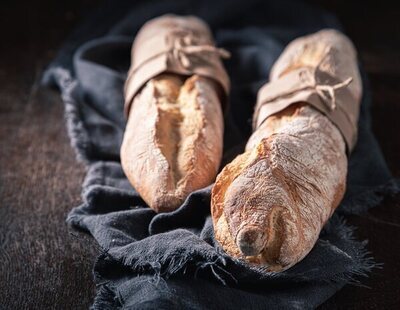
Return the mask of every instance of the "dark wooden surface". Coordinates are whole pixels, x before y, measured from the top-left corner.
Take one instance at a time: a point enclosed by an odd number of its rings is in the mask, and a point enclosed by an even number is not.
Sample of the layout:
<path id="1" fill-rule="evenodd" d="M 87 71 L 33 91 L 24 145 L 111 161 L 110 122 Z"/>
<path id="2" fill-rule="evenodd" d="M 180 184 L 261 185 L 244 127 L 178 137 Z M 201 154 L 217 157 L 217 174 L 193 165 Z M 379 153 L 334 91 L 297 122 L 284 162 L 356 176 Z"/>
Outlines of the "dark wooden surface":
<path id="1" fill-rule="evenodd" d="M 95 290 L 90 269 L 97 253 L 94 244 L 88 237 L 82 240 L 75 237 L 76 233 L 68 231 L 65 221 L 66 213 L 80 202 L 80 187 L 84 174 L 84 166 L 76 162 L 73 151 L 70 147 L 63 120 L 63 107 L 57 94 L 51 91 L 40 88 L 38 84 L 43 67 L 50 61 L 66 36 L 87 11 L 100 2 L 93 0 L 61 2 L 48 0 L 23 2 L 7 1 L 0 3 L 0 240 L 0 309 L 86 309 L 91 304 Z M 346 27 L 346 31 L 355 43 L 370 78 L 373 95 L 373 127 L 393 175 L 400 177 L 400 65 L 400 10 L 381 2 L 335 1 L 318 1 L 313 2 L 335 12 Z M 347 286 L 326 302 L 321 309 L 395 309 L 400 307 L 400 195 L 385 200 L 381 205 L 362 216 L 354 216 L 349 219 L 350 223 L 358 226 L 357 237 L 370 240 L 368 247 L 378 261 L 384 264 L 383 269 L 376 269 L 368 279 L 363 279 L 362 283 L 368 287 Z"/>

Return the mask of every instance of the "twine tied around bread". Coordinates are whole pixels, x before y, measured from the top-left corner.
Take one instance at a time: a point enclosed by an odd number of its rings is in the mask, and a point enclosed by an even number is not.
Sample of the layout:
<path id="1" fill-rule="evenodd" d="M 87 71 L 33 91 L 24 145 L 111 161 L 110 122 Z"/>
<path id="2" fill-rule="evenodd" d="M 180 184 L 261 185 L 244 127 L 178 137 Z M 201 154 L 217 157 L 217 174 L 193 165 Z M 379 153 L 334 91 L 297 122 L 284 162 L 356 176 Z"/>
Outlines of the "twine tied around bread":
<path id="1" fill-rule="evenodd" d="M 195 33 L 188 31 L 184 31 L 175 31 L 170 33 L 164 37 L 164 44 L 160 45 L 165 47 L 154 53 L 154 51 L 149 51 L 149 55 L 142 62 L 138 63 L 132 71 L 133 72 L 137 71 L 141 67 L 153 59 L 165 54 L 170 58 L 178 60 L 184 69 L 190 69 L 192 62 L 189 56 L 194 55 L 206 62 L 210 59 L 207 55 L 213 54 L 224 59 L 230 58 L 230 54 L 228 50 L 207 44 L 198 44 L 194 38 L 196 38 Z M 152 41 L 157 38 L 153 38 L 149 40 Z M 151 42 L 148 46 L 152 46 Z"/>
<path id="2" fill-rule="evenodd" d="M 310 104 L 328 117 L 339 129 L 342 133 L 346 141 L 349 151 L 354 146 L 357 131 L 355 118 L 352 117 L 357 115 L 357 101 L 353 94 L 348 87 L 354 79 L 354 77 L 344 75 L 343 69 L 332 67 L 332 58 L 337 60 L 336 50 L 331 47 L 324 51 L 324 53 L 319 62 L 314 65 L 308 64 L 298 68 L 294 68 L 290 71 L 281 70 L 281 75 L 266 84 L 259 90 L 253 120 L 253 128 L 254 130 L 261 126 L 268 117 L 298 102 L 304 102 Z"/>
<path id="3" fill-rule="evenodd" d="M 336 98 L 335 91 L 341 88 L 346 87 L 352 82 L 353 78 L 349 76 L 346 80 L 333 85 L 327 84 L 319 84 L 315 83 L 314 87 L 317 93 L 321 98 L 323 103 L 331 110 L 335 110 L 336 108 Z M 326 94 L 326 91 L 329 95 L 329 98 Z"/>
<path id="4" fill-rule="evenodd" d="M 292 95 L 302 91 L 315 91 L 320 98 L 322 103 L 331 111 L 336 110 L 336 96 L 335 92 L 339 89 L 346 87 L 352 82 L 353 78 L 349 77 L 343 81 L 341 81 L 333 74 L 321 69 L 322 65 L 327 58 L 336 51 L 329 45 L 325 50 L 319 62 L 313 67 L 306 66 L 290 72 L 281 76 L 278 80 L 271 81 L 261 88 L 258 95 L 259 96 L 255 115 L 258 115 L 258 111 L 262 106 L 280 98 Z M 328 75 L 330 80 L 339 81 L 335 84 L 322 84 L 319 82 L 317 77 L 322 75 Z"/>
<path id="5" fill-rule="evenodd" d="M 230 53 L 224 49 L 215 47 L 210 30 L 195 18 L 183 18 L 178 21 L 173 17 L 168 17 L 151 22 L 142 28 L 134 42 L 131 53 L 132 60 L 125 84 L 124 90 L 125 96 L 125 114 L 128 115 L 133 99 L 146 82 L 163 73 L 171 73 L 186 76 L 196 75 L 211 79 L 217 83 L 221 89 L 219 94 L 224 111 L 227 105 L 227 98 L 230 88 L 230 82 L 227 74 L 223 67 L 221 59 L 230 57 Z"/>
<path id="6" fill-rule="evenodd" d="M 322 101 L 331 111 L 336 109 L 336 100 L 335 91 L 341 88 L 346 87 L 352 82 L 353 78 L 349 77 L 345 80 L 336 84 L 332 85 L 328 84 L 324 85 L 324 84 L 321 85 L 316 82 L 316 73 L 320 68 L 322 64 L 329 55 L 334 52 L 333 46 L 328 46 L 325 50 L 324 55 L 321 59 L 317 65 L 314 70 L 314 77 L 315 89 L 319 96 L 321 97 Z M 330 98 L 326 97 L 326 92 L 329 94 Z"/>
<path id="7" fill-rule="evenodd" d="M 353 77 L 349 77 L 343 81 L 339 81 L 334 84 L 322 84 L 317 80 L 317 76 L 321 74 L 327 74 L 320 70 L 319 71 L 319 65 L 315 68 L 305 67 L 295 70 L 284 75 L 277 80 L 272 81 L 266 84 L 259 92 L 259 96 L 255 111 L 255 116 L 258 115 L 260 109 L 264 106 L 272 103 L 280 99 L 292 96 L 303 91 L 315 92 L 319 97 L 324 105 L 331 111 L 335 110 L 337 108 L 336 101 L 336 90 L 346 87 L 353 81 Z M 339 80 L 333 76 L 330 76 L 330 79 Z M 256 128 L 264 121 L 261 121 L 255 128 Z"/>
<path id="8" fill-rule="evenodd" d="M 305 90 L 310 88 L 315 90 L 327 108 L 332 111 L 336 109 L 336 98 L 335 91 L 342 88 L 346 87 L 352 82 L 353 78 L 349 77 L 343 81 L 339 81 L 338 83 L 334 84 L 321 84 L 317 81 L 317 77 L 319 72 L 324 72 L 320 68 L 328 56 L 334 53 L 334 49 L 329 45 L 324 52 L 324 56 L 320 60 L 316 66 L 312 70 L 312 79 L 312 85 L 309 85 L 310 77 L 306 74 L 310 72 L 307 69 L 298 71 L 299 78 L 303 83 L 303 87 L 298 88 L 294 91 L 300 91 Z"/>
<path id="9" fill-rule="evenodd" d="M 191 62 L 188 55 L 196 54 L 197 57 L 201 57 L 205 60 L 203 56 L 207 56 L 208 53 L 216 54 L 220 57 L 226 59 L 230 57 L 230 53 L 225 49 L 216 47 L 216 46 L 204 44 L 205 45 L 196 44 L 193 33 L 187 32 L 183 32 L 179 33 L 175 32 L 166 37 L 168 48 L 159 53 L 167 53 L 171 56 L 178 60 L 185 69 L 190 68 Z"/>

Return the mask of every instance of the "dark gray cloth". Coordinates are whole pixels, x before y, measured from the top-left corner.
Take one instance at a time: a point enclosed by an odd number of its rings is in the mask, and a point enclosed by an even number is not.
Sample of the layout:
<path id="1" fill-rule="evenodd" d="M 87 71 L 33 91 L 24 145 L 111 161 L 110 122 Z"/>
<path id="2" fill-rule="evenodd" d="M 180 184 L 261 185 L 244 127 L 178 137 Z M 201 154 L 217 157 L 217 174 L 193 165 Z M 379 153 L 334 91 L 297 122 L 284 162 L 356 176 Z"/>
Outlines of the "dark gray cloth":
<path id="1" fill-rule="evenodd" d="M 366 243 L 355 240 L 352 228 L 345 224 L 344 215 L 361 212 L 379 203 L 384 195 L 399 191 L 398 181 L 392 179 L 370 127 L 370 96 L 364 75 L 364 94 L 361 109 L 358 143 L 350 159 L 346 196 L 336 213 L 324 228 L 314 248 L 306 258 L 289 270 L 278 274 L 266 272 L 262 267 L 253 267 L 227 256 L 215 241 L 210 213 L 210 186 L 192 193 L 180 208 L 171 213 L 157 214 L 147 206 L 126 179 L 119 161 L 119 151 L 126 121 L 123 115 L 123 84 L 130 61 L 130 47 L 135 34 L 145 21 L 165 13 L 194 14 L 206 20 L 212 28 L 218 44 L 232 53 L 232 58 L 225 63 L 232 82 L 229 110 L 225 118 L 224 164 L 240 153 L 251 131 L 251 118 L 258 88 L 267 81 L 270 68 L 288 42 L 297 37 L 327 27 L 341 29 L 336 19 L 330 14 L 297 1 L 218 0 L 206 1 L 160 1 L 108 2 L 84 22 L 70 38 L 45 73 L 43 82 L 48 85 L 57 85 L 61 91 L 70 138 L 79 158 L 87 164 L 88 171 L 83 186 L 83 203 L 69 214 L 67 222 L 74 227 L 90 233 L 101 247 L 101 253 L 94 266 L 95 281 L 98 289 L 93 308 L 100 309 L 124 307 L 131 309 L 218 309 L 313 308 L 322 303 L 349 281 L 356 282 L 353 276 L 366 274 L 375 265 L 365 248 Z"/>

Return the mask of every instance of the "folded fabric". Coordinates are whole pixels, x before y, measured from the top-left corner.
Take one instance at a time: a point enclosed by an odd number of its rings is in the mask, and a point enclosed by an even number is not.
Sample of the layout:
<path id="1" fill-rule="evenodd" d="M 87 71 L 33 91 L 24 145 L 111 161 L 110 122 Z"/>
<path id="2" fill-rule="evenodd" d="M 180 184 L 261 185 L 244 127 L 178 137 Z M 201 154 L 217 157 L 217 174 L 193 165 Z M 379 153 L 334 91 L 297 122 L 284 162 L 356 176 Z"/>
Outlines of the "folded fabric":
<path id="1" fill-rule="evenodd" d="M 137 30 L 150 18 L 167 13 L 196 15 L 208 22 L 214 32 L 218 46 L 230 50 L 232 57 L 225 64 L 231 78 L 230 106 L 225 118 L 225 164 L 241 151 L 251 131 L 251 119 L 258 89 L 265 83 L 272 65 L 283 49 L 294 38 L 326 28 L 342 29 L 336 19 L 330 14 L 297 1 L 219 0 L 208 1 L 161 0 L 157 1 L 115 1 L 107 3 L 84 22 L 70 38 L 45 73 L 43 82 L 49 85 L 57 85 L 61 91 L 70 138 L 79 158 L 86 163 L 88 170 L 83 186 L 82 205 L 72 210 L 67 219 L 68 223 L 91 234 L 103 250 L 94 267 L 95 281 L 98 289 L 93 309 L 112 309 L 125 307 L 131 309 L 218 309 L 313 308 L 322 303 L 357 275 L 365 275 L 375 265 L 365 250 L 365 242 L 358 241 L 352 236 L 353 229 L 345 224 L 344 215 L 361 212 L 379 203 L 384 195 L 400 191 L 398 182 L 392 178 L 370 127 L 370 97 L 366 80 L 363 75 L 364 92 L 358 126 L 358 141 L 350 157 L 347 190 L 344 200 L 321 234 L 316 246 L 306 258 L 292 268 L 279 274 L 266 272 L 262 267 L 253 267 L 226 255 L 214 239 L 210 211 L 210 186 L 191 194 L 180 208 L 171 213 L 157 214 L 147 206 L 131 186 L 124 175 L 119 160 L 119 151 L 125 125 L 123 87 L 129 66 L 131 45 Z"/>

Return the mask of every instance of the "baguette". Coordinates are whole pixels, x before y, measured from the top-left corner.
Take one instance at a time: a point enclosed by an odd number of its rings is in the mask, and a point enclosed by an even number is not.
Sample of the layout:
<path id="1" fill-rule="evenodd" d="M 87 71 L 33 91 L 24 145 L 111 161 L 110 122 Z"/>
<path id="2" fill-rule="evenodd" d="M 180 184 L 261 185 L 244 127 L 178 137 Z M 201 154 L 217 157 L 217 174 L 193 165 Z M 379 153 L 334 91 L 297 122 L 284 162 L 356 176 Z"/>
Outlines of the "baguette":
<path id="1" fill-rule="evenodd" d="M 129 181 L 149 206 L 157 212 L 169 212 L 179 207 L 191 192 L 209 185 L 214 181 L 221 161 L 223 141 L 223 110 L 229 91 L 229 79 L 220 58 L 229 56 L 228 52 L 215 46 L 210 29 L 201 19 L 191 16 L 180 16 L 169 14 L 148 21 L 138 33 L 132 46 L 132 61 L 125 84 L 125 112 L 128 118 L 120 153 L 122 167 Z"/>
<path id="2" fill-rule="evenodd" d="M 141 91 L 135 98 L 130 111 L 121 149 L 121 161 L 123 169 L 129 180 L 147 204 L 157 212 L 167 212 L 176 209 L 192 191 L 207 186 L 213 182 L 218 171 L 222 154 L 223 128 L 223 116 L 216 83 L 210 79 L 195 75 L 188 77 L 175 74 L 162 74 L 147 82 Z"/>
<path id="3" fill-rule="evenodd" d="M 267 118 L 260 123 L 257 114 L 255 121 L 260 124 L 249 139 L 244 153 L 238 156 L 221 171 L 212 190 L 211 210 L 216 239 L 225 251 L 232 256 L 259 265 L 265 265 L 268 270 L 278 272 L 289 268 L 301 260 L 309 253 L 316 242 L 321 230 L 343 198 L 346 186 L 347 165 L 346 140 L 338 127 L 321 111 L 304 101 L 295 102 Z M 355 101 L 346 103 L 358 105 L 361 97 L 361 83 L 357 65 L 356 54 L 352 44 L 344 35 L 332 30 L 326 30 L 296 40 L 289 45 L 274 65 L 269 79 L 273 82 L 300 68 L 313 68 L 320 66 L 327 72 L 335 74 L 340 70 L 353 79 L 348 88 Z M 326 57 L 327 48 L 334 52 L 335 57 Z"/>

